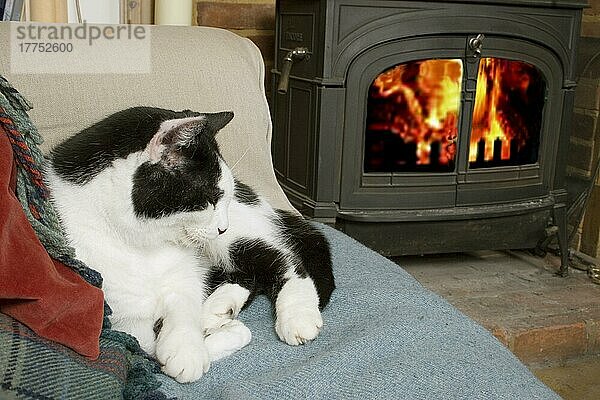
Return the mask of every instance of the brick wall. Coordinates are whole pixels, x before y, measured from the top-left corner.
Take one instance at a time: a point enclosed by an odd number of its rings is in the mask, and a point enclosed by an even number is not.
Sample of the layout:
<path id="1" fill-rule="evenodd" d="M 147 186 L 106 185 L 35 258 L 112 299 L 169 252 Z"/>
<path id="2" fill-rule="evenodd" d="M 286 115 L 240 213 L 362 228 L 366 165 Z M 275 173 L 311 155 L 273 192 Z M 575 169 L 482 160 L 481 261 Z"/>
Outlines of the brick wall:
<path id="1" fill-rule="evenodd" d="M 590 7 L 584 10 L 584 13 L 582 21 L 582 36 L 587 37 L 600 37 L 600 0 L 588 0 L 589 5 Z"/>
<path id="2" fill-rule="evenodd" d="M 224 28 L 250 39 L 259 47 L 264 58 L 267 75 L 265 81 L 268 94 L 270 90 L 270 71 L 273 67 L 275 27 L 275 0 L 211 0 L 203 1 L 195 0 L 194 19 L 198 25 Z"/>
<path id="3" fill-rule="evenodd" d="M 589 177 L 595 162 L 600 154 L 600 59 L 598 55 L 600 51 L 600 0 L 589 0 L 590 7 L 584 11 L 578 60 L 580 77 L 576 91 L 569 159 L 568 174 L 579 176 Z M 583 252 L 594 257 L 600 257 L 600 180 L 595 184 L 575 245 Z"/>

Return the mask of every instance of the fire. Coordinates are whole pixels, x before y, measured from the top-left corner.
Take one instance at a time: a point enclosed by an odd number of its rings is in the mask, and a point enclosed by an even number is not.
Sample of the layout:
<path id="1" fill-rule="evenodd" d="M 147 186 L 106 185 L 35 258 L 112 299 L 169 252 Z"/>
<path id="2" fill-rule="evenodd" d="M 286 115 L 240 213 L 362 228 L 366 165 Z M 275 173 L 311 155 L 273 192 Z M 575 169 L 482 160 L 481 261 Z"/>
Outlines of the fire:
<path id="1" fill-rule="evenodd" d="M 455 59 L 450 60 L 434 60 L 418 61 L 399 65 L 380 74 L 373 83 L 370 90 L 369 118 L 367 124 L 367 130 L 372 134 L 376 132 L 388 132 L 400 138 L 401 145 L 416 149 L 416 165 L 426 165 L 431 163 L 447 165 L 454 160 L 456 150 L 455 141 L 458 129 L 458 119 L 461 95 L 462 61 Z M 373 148 L 375 154 L 381 147 L 381 143 L 374 143 Z M 401 166 L 411 161 L 399 159 L 395 162 Z M 436 160 L 431 160 L 433 146 L 436 148 L 435 153 Z M 372 165 L 380 165 L 381 161 L 373 160 Z"/>
<path id="2" fill-rule="evenodd" d="M 369 90 L 365 147 L 365 172 L 408 171 L 426 170 L 453 171 L 457 149 L 458 124 L 461 101 L 461 85 L 463 77 L 463 62 L 459 59 L 431 59 L 400 64 L 380 74 L 374 81 Z M 540 135 L 545 92 L 545 82 L 541 73 L 532 65 L 524 62 L 495 58 L 482 58 L 479 65 L 469 147 L 469 160 L 471 168 L 505 165 L 518 165 L 536 162 Z"/>
<path id="3" fill-rule="evenodd" d="M 470 143 L 469 161 L 473 162 L 510 160 L 517 158 L 518 152 L 522 150 L 530 138 L 531 125 L 527 121 L 527 109 L 532 100 L 539 102 L 540 99 L 532 99 L 530 93 L 531 82 L 539 82 L 541 77 L 536 69 L 527 63 L 496 58 L 483 58 L 480 62 L 478 73 L 472 129 Z"/>

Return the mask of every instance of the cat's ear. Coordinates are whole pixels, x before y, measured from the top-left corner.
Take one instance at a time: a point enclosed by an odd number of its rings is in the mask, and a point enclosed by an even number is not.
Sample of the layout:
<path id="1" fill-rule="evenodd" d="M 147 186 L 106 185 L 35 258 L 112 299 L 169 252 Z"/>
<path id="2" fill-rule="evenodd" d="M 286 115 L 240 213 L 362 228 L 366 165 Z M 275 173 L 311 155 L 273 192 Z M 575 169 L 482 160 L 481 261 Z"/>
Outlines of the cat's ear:
<path id="1" fill-rule="evenodd" d="M 231 111 L 227 111 L 223 112 L 215 113 L 210 113 L 204 114 L 206 121 L 207 125 L 213 130 L 215 134 L 229 123 L 233 118 L 235 114 Z"/>
<path id="2" fill-rule="evenodd" d="M 202 115 L 202 113 L 197 112 L 187 109 L 184 110 L 180 112 L 187 117 L 197 117 Z"/>
<path id="3" fill-rule="evenodd" d="M 233 119 L 234 115 L 233 112 L 227 111 L 228 112 L 210 113 L 203 113 L 193 117 L 189 117 L 185 119 L 177 119 L 166 121 L 161 128 L 166 132 L 162 142 L 167 144 L 171 143 L 176 145 L 181 148 L 186 147 L 194 147 L 198 142 L 198 135 L 202 133 L 209 136 L 213 136 Z"/>

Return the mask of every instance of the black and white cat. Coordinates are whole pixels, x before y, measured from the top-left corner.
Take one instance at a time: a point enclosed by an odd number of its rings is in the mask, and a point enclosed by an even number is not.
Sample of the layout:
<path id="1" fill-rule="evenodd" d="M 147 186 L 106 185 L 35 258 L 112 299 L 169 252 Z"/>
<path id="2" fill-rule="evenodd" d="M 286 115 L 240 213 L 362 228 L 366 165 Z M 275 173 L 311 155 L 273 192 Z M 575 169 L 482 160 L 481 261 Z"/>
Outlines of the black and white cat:
<path id="1" fill-rule="evenodd" d="M 243 347 L 250 341 L 251 333 L 236 317 L 241 308 L 256 294 L 267 294 L 274 304 L 276 316 L 275 329 L 280 339 L 293 346 L 315 339 L 323 325 L 320 309 L 326 305 L 334 288 L 329 245 L 321 233 L 301 218 L 289 212 L 272 208 L 267 201 L 246 185 L 236 180 L 221 155 L 214 135 L 234 118 L 231 112 L 205 114 L 188 111 L 176 112 L 159 108 L 135 107 L 114 114 L 61 143 L 52 151 L 47 180 L 67 235 L 79 258 L 103 275 L 105 298 L 113 310 L 112 327 L 135 336 L 143 349 L 163 364 L 163 371 L 180 382 L 194 381 L 207 371 L 210 363 Z"/>

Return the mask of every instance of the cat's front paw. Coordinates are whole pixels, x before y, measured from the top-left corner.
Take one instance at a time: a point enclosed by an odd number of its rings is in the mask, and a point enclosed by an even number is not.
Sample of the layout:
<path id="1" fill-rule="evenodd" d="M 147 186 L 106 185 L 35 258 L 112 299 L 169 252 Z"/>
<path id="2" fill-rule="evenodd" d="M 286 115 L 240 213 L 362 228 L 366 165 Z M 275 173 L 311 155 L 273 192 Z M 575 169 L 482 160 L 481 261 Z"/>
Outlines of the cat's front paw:
<path id="1" fill-rule="evenodd" d="M 210 356 L 204 342 L 203 333 L 184 329 L 180 330 L 175 329 L 168 332 L 161 331 L 156 344 L 156 359 L 163 365 L 162 371 L 176 380 L 181 383 L 193 382 L 198 379 L 209 370 L 210 364 Z"/>
<path id="2" fill-rule="evenodd" d="M 220 328 L 235 319 L 248 298 L 250 293 L 248 289 L 236 284 L 231 284 L 227 283 L 219 287 L 204 301 L 202 309 L 202 324 L 205 334 L 209 335 L 215 332 Z"/>
<path id="3" fill-rule="evenodd" d="M 239 320 L 231 320 L 230 322 L 224 325 L 205 338 L 205 342 L 211 358 L 211 361 L 215 361 L 228 356 L 250 343 L 252 335 L 249 329 Z"/>
<path id="4" fill-rule="evenodd" d="M 289 309 L 285 311 L 278 312 L 275 326 L 276 332 L 281 340 L 290 345 L 298 345 L 307 343 L 317 337 L 323 325 L 323 322 L 320 311 L 316 308 L 297 307 Z"/>

